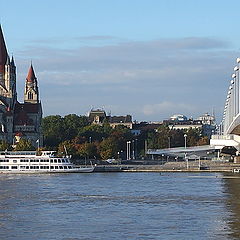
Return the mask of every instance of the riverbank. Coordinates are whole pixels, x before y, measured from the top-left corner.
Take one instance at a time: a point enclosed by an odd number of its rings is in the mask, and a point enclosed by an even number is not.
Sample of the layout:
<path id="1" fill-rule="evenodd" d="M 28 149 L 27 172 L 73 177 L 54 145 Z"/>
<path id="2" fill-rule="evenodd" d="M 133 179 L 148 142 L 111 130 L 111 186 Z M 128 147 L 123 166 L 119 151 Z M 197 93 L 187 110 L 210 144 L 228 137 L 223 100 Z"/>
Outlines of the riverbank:
<path id="1" fill-rule="evenodd" d="M 119 164 L 97 165 L 95 169 L 95 172 L 204 172 L 202 171 L 209 172 L 233 172 L 233 169 L 240 169 L 240 164 L 233 163 L 229 162 L 224 162 L 208 160 L 202 160 L 200 164 L 200 166 L 198 161 L 189 161 L 188 163 L 184 161 L 178 162 L 170 162 L 147 165 L 148 164 Z"/>

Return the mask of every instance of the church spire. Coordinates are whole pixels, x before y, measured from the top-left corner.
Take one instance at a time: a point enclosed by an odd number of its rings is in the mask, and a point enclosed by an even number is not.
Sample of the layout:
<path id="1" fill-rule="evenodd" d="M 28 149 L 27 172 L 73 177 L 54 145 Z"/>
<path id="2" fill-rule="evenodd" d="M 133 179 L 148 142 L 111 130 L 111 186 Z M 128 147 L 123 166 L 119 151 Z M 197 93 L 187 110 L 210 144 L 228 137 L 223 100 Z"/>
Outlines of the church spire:
<path id="1" fill-rule="evenodd" d="M 4 74 L 2 73 L 4 73 L 5 66 L 7 59 L 8 53 L 7 55 L 7 50 L 6 45 L 4 40 L 3 31 L 2 33 L 1 23 L 0 26 L 0 73 Z"/>
<path id="2" fill-rule="evenodd" d="M 29 69 L 28 74 L 26 78 L 25 89 L 24 98 L 24 102 L 27 103 L 38 103 L 39 101 L 39 96 L 37 82 L 37 78 L 36 78 L 32 64 L 31 62 L 31 65 Z"/>
<path id="3" fill-rule="evenodd" d="M 35 75 L 34 70 L 32 64 L 32 62 L 28 72 L 27 79 L 26 77 L 27 82 L 32 83 L 34 83 L 37 79 Z"/>

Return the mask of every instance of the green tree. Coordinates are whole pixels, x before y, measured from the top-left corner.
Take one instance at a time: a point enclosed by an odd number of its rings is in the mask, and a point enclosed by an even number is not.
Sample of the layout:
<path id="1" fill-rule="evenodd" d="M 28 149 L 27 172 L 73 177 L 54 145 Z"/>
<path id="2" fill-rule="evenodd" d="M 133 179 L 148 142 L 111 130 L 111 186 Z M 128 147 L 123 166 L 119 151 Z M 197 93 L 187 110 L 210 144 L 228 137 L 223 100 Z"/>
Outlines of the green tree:
<path id="1" fill-rule="evenodd" d="M 70 115 L 66 115 L 63 119 L 64 125 L 65 131 L 64 129 L 65 136 L 64 136 L 66 140 L 70 140 L 76 137 L 77 136 L 79 131 L 84 127 L 88 125 L 89 125 L 87 117 L 83 116 L 79 116 L 75 114 L 68 114 Z"/>
<path id="2" fill-rule="evenodd" d="M 109 130 L 110 130 L 107 126 L 107 125 L 102 126 L 94 124 L 90 125 L 89 125 L 81 129 L 80 130 L 78 134 L 79 137 L 84 137 L 86 138 L 88 142 L 101 141 L 109 136 Z"/>
<path id="3" fill-rule="evenodd" d="M 54 116 L 48 116 L 42 119 L 42 127 L 44 138 L 44 144 L 47 146 L 55 148 L 63 141 L 65 140 L 65 127 L 63 119 L 60 115 L 56 115 Z"/>
<path id="4" fill-rule="evenodd" d="M 30 140 L 22 138 L 21 138 L 17 144 L 15 150 L 16 151 L 28 151 L 35 150 L 35 148 L 32 144 Z"/>

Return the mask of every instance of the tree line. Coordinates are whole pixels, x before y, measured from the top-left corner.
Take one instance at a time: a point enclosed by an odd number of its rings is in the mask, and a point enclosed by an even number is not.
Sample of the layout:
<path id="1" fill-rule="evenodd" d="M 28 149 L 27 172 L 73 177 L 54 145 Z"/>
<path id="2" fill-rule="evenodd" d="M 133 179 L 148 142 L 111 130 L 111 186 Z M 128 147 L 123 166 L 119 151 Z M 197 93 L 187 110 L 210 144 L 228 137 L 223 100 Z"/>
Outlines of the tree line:
<path id="1" fill-rule="evenodd" d="M 90 124 L 87 116 L 79 116 L 75 114 L 70 114 L 63 117 L 59 115 L 52 115 L 43 118 L 41 126 L 44 138 L 44 143 L 43 150 L 56 150 L 60 154 L 64 153 L 66 148 L 68 153 L 76 159 L 103 159 L 116 158 L 126 159 L 127 142 L 131 141 L 131 152 L 134 152 L 136 158 L 145 156 L 145 148 L 158 149 L 172 147 L 180 147 L 184 146 L 185 142 L 184 134 L 187 134 L 187 146 L 203 145 L 208 144 L 209 139 L 205 136 L 203 136 L 201 130 L 196 129 L 182 130 L 172 130 L 165 124 L 161 125 L 157 130 L 148 130 L 142 131 L 140 135 L 136 136 L 131 132 L 131 130 L 121 125 L 114 128 L 112 128 L 108 122 L 103 123 L 102 125 Z M 34 148 L 27 139 L 21 139 L 17 145 L 15 150 L 33 150 Z M 10 147 L 6 142 L 2 141 L 0 143 L 0 150 L 10 149 Z"/>

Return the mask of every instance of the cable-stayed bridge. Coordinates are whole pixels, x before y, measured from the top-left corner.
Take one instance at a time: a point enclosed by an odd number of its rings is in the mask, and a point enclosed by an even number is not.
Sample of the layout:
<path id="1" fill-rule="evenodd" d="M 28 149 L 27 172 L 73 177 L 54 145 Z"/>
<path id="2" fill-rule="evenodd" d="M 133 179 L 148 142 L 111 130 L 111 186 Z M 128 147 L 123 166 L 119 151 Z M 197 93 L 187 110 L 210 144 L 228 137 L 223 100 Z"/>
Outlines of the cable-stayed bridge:
<path id="1" fill-rule="evenodd" d="M 213 134 L 210 141 L 210 145 L 201 146 L 193 147 L 186 147 L 186 139 L 185 142 L 185 147 L 179 148 L 157 149 L 148 149 L 146 154 L 157 155 L 171 155 L 185 153 L 191 153 L 200 154 L 205 151 L 205 153 L 209 152 L 214 150 L 218 152 L 218 157 L 221 152 L 231 152 L 231 155 L 235 155 L 240 158 L 240 58 L 236 58 L 236 65 L 233 69 L 233 73 L 227 90 L 227 94 L 223 113 L 223 117 L 221 123 L 217 127 L 215 136 Z M 231 151 L 228 150 L 231 149 Z"/>
<path id="2" fill-rule="evenodd" d="M 227 90 L 227 94 L 223 113 L 223 117 L 221 122 L 219 126 L 218 124 L 217 135 L 212 136 L 210 141 L 210 145 L 216 147 L 214 148 L 223 151 L 224 148 L 228 148 L 232 147 L 232 148 L 236 149 L 236 153 L 237 157 L 240 150 L 240 98 L 239 93 L 240 95 L 240 58 L 236 58 L 236 65 L 233 69 L 232 79 L 230 81 L 229 86 Z"/>

